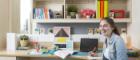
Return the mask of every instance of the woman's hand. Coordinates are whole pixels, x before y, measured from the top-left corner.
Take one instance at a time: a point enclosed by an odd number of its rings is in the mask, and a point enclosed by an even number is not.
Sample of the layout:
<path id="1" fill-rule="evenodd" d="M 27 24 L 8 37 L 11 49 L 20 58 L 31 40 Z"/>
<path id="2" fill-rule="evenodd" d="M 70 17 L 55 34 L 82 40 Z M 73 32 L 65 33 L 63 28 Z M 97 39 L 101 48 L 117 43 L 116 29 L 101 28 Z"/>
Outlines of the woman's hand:
<path id="1" fill-rule="evenodd" d="M 96 56 L 97 55 L 96 52 L 90 51 L 89 54 L 91 56 Z"/>

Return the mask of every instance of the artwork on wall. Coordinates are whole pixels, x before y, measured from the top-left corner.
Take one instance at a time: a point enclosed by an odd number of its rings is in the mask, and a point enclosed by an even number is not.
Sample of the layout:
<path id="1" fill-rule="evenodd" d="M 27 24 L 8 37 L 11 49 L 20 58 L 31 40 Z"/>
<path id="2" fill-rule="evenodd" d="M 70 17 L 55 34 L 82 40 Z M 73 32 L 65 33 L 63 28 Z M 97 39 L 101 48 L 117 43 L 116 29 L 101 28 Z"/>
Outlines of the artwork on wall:
<path id="1" fill-rule="evenodd" d="M 70 27 L 68 26 L 69 27 L 65 26 L 57 26 L 53 28 L 53 31 L 55 35 L 55 37 L 69 37 L 70 35 Z"/>
<path id="2" fill-rule="evenodd" d="M 55 45 L 59 47 L 60 48 L 66 48 L 67 47 L 67 43 L 70 39 L 70 27 L 61 26 L 57 26 L 53 28 L 53 29 L 55 36 Z"/>

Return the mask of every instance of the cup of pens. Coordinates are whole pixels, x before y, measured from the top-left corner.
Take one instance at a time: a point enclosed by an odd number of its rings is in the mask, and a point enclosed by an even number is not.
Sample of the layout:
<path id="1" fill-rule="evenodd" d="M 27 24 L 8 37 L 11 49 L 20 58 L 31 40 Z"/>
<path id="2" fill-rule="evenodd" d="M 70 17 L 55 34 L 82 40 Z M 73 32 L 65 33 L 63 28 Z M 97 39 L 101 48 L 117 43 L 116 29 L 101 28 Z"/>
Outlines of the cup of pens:
<path id="1" fill-rule="evenodd" d="M 34 48 L 38 53 L 40 49 L 39 44 L 37 41 L 32 41 L 33 48 Z"/>

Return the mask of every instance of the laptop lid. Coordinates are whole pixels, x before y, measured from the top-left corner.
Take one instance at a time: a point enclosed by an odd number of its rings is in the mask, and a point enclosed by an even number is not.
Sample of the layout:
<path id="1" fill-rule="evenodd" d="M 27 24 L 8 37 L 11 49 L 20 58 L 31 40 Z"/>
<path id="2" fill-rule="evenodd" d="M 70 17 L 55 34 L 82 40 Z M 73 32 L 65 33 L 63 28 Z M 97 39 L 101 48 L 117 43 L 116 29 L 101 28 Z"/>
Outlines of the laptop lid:
<path id="1" fill-rule="evenodd" d="M 97 51 L 98 47 L 98 38 L 81 38 L 80 45 L 80 50 L 81 52 L 85 52 L 94 51 L 92 50 Z"/>

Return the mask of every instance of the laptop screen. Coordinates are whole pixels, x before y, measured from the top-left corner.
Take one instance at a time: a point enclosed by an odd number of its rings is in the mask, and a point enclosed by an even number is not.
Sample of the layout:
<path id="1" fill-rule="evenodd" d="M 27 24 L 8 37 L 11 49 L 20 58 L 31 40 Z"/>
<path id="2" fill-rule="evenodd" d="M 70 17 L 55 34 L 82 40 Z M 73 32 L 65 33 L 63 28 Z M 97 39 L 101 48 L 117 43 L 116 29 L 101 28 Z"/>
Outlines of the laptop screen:
<path id="1" fill-rule="evenodd" d="M 80 45 L 80 50 L 81 52 L 85 52 L 94 51 L 92 50 L 97 51 L 98 47 L 98 38 L 81 38 Z"/>

